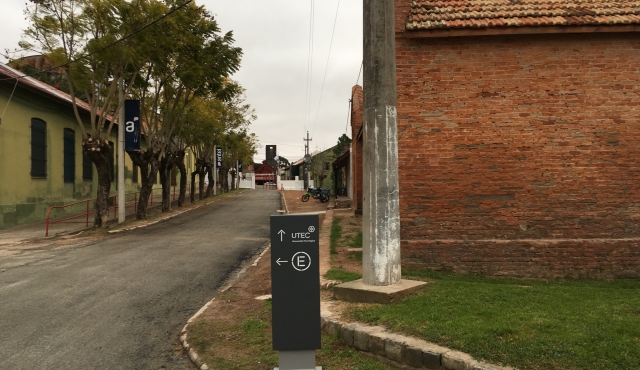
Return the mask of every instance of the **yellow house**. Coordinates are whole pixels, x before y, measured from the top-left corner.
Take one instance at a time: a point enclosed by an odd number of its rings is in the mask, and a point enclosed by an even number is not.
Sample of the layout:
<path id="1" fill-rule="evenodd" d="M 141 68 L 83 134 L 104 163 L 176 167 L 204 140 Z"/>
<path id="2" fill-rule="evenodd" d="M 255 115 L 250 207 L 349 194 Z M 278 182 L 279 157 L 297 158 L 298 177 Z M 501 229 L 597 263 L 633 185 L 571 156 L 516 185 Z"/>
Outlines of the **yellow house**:
<path id="1" fill-rule="evenodd" d="M 73 111 L 69 95 L 4 64 L 0 64 L 0 229 L 44 219 L 49 206 L 67 204 L 79 200 L 95 198 L 97 189 L 97 173 L 89 158 L 83 155 L 81 144 L 82 135 Z M 132 192 L 138 189 L 137 168 L 135 169 L 129 157 L 125 156 L 126 192 Z M 112 176 L 111 194 L 117 194 L 117 183 L 115 179 L 117 161 L 114 156 Z M 88 122 L 89 118 L 87 105 L 82 102 L 79 106 L 81 116 Z M 117 128 L 113 129 L 111 140 L 114 144 L 114 153 L 117 153 Z"/>

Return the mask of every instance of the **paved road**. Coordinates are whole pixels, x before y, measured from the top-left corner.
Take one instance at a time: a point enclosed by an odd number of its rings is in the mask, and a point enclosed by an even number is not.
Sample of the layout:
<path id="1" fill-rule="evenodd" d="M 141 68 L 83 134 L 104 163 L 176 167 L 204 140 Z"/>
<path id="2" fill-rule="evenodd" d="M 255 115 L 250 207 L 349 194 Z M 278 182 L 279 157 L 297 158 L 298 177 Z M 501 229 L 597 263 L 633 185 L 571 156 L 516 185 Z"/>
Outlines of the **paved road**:
<path id="1" fill-rule="evenodd" d="M 155 225 L 106 239 L 40 255 L 28 264 L 8 268 L 0 274 L 0 369 L 193 369 L 187 359 L 175 350 L 179 332 L 189 318 L 211 298 L 229 275 L 264 246 L 269 238 L 269 216 L 280 208 L 279 191 L 252 190 L 212 204 Z"/>

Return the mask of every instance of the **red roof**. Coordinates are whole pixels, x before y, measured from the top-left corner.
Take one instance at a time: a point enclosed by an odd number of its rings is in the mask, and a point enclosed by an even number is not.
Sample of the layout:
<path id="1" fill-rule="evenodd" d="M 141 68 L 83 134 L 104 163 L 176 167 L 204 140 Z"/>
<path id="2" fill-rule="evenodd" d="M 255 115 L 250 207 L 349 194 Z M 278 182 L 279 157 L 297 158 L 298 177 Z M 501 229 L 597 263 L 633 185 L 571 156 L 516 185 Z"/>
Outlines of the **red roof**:
<path id="1" fill-rule="evenodd" d="M 640 1 L 636 0 L 620 1 L 604 0 L 445 0 L 412 0 L 411 5 L 411 13 L 405 23 L 406 31 L 465 28 L 494 28 L 554 26 L 597 26 L 620 25 L 640 25 Z"/>

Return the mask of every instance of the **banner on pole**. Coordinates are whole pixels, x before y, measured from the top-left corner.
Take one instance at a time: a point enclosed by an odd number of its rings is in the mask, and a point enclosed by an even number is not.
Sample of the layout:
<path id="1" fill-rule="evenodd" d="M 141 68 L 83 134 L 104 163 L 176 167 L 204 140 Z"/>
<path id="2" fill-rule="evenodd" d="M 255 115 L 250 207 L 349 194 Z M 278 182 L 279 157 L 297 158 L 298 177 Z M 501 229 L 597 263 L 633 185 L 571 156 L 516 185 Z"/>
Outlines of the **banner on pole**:
<path id="1" fill-rule="evenodd" d="M 222 148 L 216 148 L 216 168 L 222 168 Z"/>
<path id="2" fill-rule="evenodd" d="M 140 100 L 125 100 L 124 108 L 125 124 L 125 151 L 140 151 L 140 141 L 141 137 L 140 130 Z"/>
<path id="3" fill-rule="evenodd" d="M 242 164 L 239 160 L 238 163 L 238 172 L 240 173 L 244 172 L 242 170 Z"/>

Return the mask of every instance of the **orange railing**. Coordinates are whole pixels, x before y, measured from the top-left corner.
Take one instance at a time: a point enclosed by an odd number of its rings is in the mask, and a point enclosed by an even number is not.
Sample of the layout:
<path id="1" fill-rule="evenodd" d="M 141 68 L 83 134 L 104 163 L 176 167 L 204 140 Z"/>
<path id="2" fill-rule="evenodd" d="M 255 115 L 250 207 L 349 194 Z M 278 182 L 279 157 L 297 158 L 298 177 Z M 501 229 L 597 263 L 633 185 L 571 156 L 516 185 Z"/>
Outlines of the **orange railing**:
<path id="1" fill-rule="evenodd" d="M 96 201 L 96 198 L 93 198 L 72 203 L 60 206 L 53 206 L 48 209 L 46 217 L 46 225 L 45 236 L 48 237 L 50 225 L 84 217 L 85 219 L 85 226 L 88 227 L 90 215 L 95 213 L 90 208 L 90 203 Z M 50 217 L 52 210 L 64 209 L 78 205 L 86 202 L 86 208 L 85 212 L 51 220 Z M 125 209 L 133 203 L 133 213 L 137 213 L 137 208 L 139 193 L 139 191 L 133 192 L 125 193 L 125 198 L 128 196 L 133 195 L 133 200 L 131 201 L 125 202 Z M 113 208 L 113 218 L 117 218 L 118 206 L 118 195 L 113 195 L 107 199 L 113 199 L 113 206 L 108 207 L 110 213 Z M 162 202 L 162 194 L 158 195 L 154 195 L 154 192 L 159 191 L 161 194 L 162 188 L 160 187 L 158 188 L 153 188 L 149 200 L 149 207 L 152 207 L 154 202 L 154 198 L 158 197 Z M 172 185 L 171 201 L 176 201 L 178 194 L 176 188 L 178 186 Z M 187 185 L 187 196 L 190 196 L 190 184 Z M 199 193 L 199 187 L 197 187 L 195 195 Z"/>

